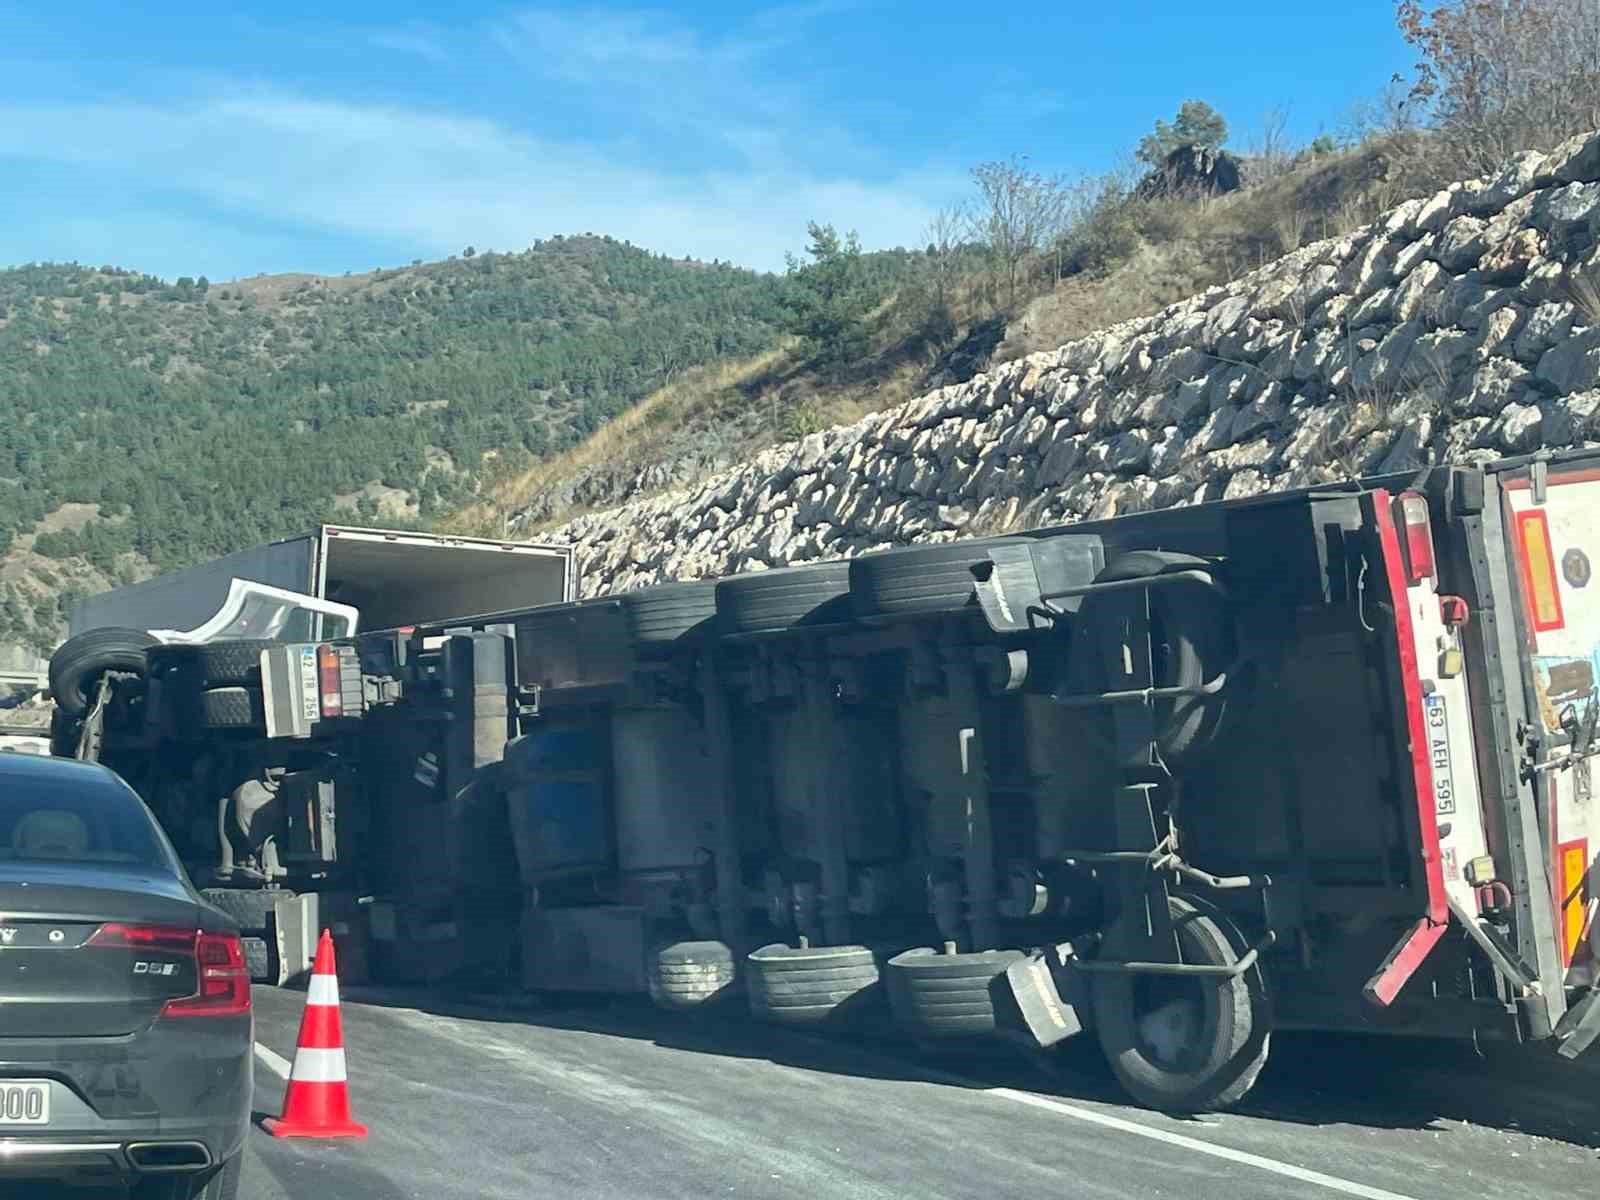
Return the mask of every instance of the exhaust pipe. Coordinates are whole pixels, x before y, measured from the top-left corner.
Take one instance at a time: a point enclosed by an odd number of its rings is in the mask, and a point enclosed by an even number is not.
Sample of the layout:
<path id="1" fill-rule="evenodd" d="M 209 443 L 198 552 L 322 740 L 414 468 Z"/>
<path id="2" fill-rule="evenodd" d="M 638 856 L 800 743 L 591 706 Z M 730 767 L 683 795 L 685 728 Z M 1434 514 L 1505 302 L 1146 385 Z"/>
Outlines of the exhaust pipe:
<path id="1" fill-rule="evenodd" d="M 199 1171 L 213 1165 L 211 1156 L 204 1143 L 189 1141 L 175 1142 L 146 1142 L 130 1143 L 125 1150 L 127 1158 L 136 1169 L 145 1173 L 167 1173 Z"/>

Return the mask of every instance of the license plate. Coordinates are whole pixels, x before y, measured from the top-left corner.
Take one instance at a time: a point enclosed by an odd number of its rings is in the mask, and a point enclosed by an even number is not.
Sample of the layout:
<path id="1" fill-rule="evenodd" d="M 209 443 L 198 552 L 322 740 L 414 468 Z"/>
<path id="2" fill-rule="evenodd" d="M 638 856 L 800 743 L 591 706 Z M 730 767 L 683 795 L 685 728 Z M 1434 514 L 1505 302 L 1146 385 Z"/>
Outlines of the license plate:
<path id="1" fill-rule="evenodd" d="M 47 1125 L 49 1121 L 50 1085 L 46 1082 L 2 1082 L 0 1086 L 0 1126 L 27 1125 L 32 1126 Z"/>
<path id="2" fill-rule="evenodd" d="M 1425 722 L 1429 758 L 1433 777 L 1436 812 L 1438 816 L 1454 816 L 1456 805 L 1445 698 L 1435 692 L 1424 697 Z"/>
<path id="3" fill-rule="evenodd" d="M 308 646 L 301 649 L 299 666 L 300 680 L 300 698 L 303 719 L 308 724 L 316 723 L 321 717 L 320 698 L 320 686 L 315 648 Z"/>

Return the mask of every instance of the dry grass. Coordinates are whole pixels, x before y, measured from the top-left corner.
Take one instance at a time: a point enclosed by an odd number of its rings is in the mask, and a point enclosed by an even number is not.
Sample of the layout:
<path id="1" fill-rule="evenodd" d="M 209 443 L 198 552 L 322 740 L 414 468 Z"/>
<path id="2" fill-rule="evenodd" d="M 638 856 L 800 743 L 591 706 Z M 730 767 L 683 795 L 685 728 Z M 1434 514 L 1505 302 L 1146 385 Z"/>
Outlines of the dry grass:
<path id="1" fill-rule="evenodd" d="M 787 362 L 792 349 L 786 345 L 747 359 L 727 360 L 692 369 L 651 394 L 571 448 L 493 484 L 479 500 L 439 523 L 441 531 L 499 536 L 504 530 L 506 517 L 537 497 L 587 468 L 634 458 L 641 446 L 657 439 L 660 430 L 680 423 L 703 408 L 708 398 L 732 389 L 742 389 L 779 371 Z"/>
<path id="2" fill-rule="evenodd" d="M 1393 164 L 1383 144 L 1374 144 L 1341 154 L 1324 156 L 1239 192 L 1200 200 L 1173 199 L 1133 204 L 1141 242 L 1132 255 L 1101 277 L 1071 276 L 1027 306 L 1012 326 L 995 357 L 997 362 L 1060 346 L 1121 321 L 1158 312 L 1166 306 L 1258 269 L 1307 242 L 1336 236 L 1360 227 L 1417 189 L 1417 181 Z"/>
<path id="3" fill-rule="evenodd" d="M 996 364 L 1068 343 L 1125 320 L 1140 317 L 1264 266 L 1300 244 L 1353 230 L 1414 191 L 1413 181 L 1392 164 L 1383 143 L 1296 166 L 1245 190 L 1221 197 L 1130 203 L 1138 236 L 1133 253 L 1104 275 L 1082 274 L 1063 280 L 1012 319 L 990 362 Z M 611 466 L 626 471 L 681 454 L 687 437 L 717 448 L 720 457 L 737 461 L 767 446 L 895 406 L 925 391 L 936 353 L 903 338 L 891 299 L 867 317 L 873 331 L 872 352 L 843 379 L 828 378 L 807 367 L 793 342 L 755 358 L 702 366 L 656 392 L 570 450 L 488 485 L 478 501 L 441 523 L 446 530 L 503 537 L 509 516 L 584 474 Z M 962 279 L 949 299 L 956 327 L 967 329 L 993 312 L 984 279 Z M 1359 398 L 1379 423 L 1396 398 L 1377 395 Z M 531 528 L 544 528 L 578 516 L 585 509 L 573 507 L 555 512 Z M 1600 288 L 1595 288 L 1595 310 L 1600 313 Z"/>

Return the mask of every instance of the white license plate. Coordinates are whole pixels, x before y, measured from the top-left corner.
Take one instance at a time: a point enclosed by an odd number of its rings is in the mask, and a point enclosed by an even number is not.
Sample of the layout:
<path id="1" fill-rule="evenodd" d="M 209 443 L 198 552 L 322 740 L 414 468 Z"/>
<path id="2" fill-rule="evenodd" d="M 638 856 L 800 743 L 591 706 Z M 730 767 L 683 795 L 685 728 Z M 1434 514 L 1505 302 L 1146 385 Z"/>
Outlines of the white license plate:
<path id="1" fill-rule="evenodd" d="M 1436 813 L 1440 817 L 1455 815 L 1456 807 L 1446 704 L 1443 694 L 1433 693 L 1424 697 L 1424 712 L 1428 751 L 1434 786 Z"/>
<path id="2" fill-rule="evenodd" d="M 320 698 L 320 685 L 315 647 L 304 647 L 300 653 L 300 699 L 302 710 L 302 718 L 309 724 L 317 722 L 321 717 Z"/>
<path id="3" fill-rule="evenodd" d="M 31 1126 L 47 1125 L 49 1121 L 50 1097 L 50 1086 L 48 1082 L 31 1082 L 0 1082 L 0 1126 L 26 1125 Z"/>

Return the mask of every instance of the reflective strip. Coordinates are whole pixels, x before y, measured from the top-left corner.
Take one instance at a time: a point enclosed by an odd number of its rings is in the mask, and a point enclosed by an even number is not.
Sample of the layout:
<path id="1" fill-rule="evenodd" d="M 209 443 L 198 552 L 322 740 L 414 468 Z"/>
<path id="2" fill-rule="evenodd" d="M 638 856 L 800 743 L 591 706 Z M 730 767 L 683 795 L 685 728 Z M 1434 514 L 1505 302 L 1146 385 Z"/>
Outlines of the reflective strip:
<path id="1" fill-rule="evenodd" d="M 1570 966 L 1579 949 L 1587 922 L 1588 896 L 1587 879 L 1589 864 L 1586 838 L 1561 844 L 1558 849 L 1560 888 L 1558 907 L 1562 929 L 1562 944 L 1563 964 Z"/>
<path id="2" fill-rule="evenodd" d="M 310 979 L 306 1001 L 308 1005 L 339 1005 L 338 985 L 336 976 L 313 974 Z"/>
<path id="3" fill-rule="evenodd" d="M 293 1081 L 330 1083 L 347 1081 L 344 1049 L 326 1049 L 300 1048 L 296 1052 L 290 1077 Z"/>
<path id="4" fill-rule="evenodd" d="M 1536 633 L 1562 629 L 1565 624 L 1556 574 L 1555 563 L 1548 521 L 1542 509 L 1519 514 L 1517 520 L 1523 550 L 1522 567 L 1532 625 Z"/>

